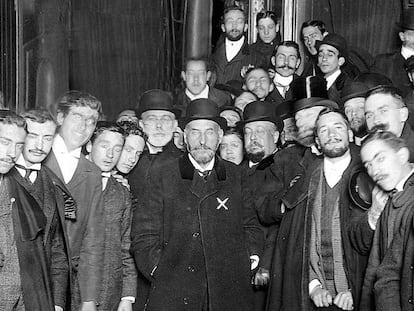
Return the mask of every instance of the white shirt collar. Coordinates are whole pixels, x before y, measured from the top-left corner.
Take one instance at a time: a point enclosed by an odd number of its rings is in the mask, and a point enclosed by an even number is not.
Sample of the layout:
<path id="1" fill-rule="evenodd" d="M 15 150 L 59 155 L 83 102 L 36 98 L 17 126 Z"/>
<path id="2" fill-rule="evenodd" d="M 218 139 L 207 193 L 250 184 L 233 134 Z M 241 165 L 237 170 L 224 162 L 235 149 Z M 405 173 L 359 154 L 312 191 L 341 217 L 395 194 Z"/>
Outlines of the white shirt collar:
<path id="1" fill-rule="evenodd" d="M 336 158 L 335 161 L 327 157 L 324 157 L 323 166 L 326 181 L 331 188 L 333 188 L 339 181 L 341 179 L 344 172 L 349 165 L 351 161 L 351 156 L 349 150 L 348 150 L 346 154 L 341 157 L 340 159 Z"/>
<path id="2" fill-rule="evenodd" d="M 339 76 L 341 74 L 341 70 L 340 69 L 336 69 L 338 70 L 336 71 L 327 77 L 325 78 L 327 82 L 327 89 L 328 89 L 333 85 L 335 81 Z"/>
<path id="3" fill-rule="evenodd" d="M 189 158 L 195 169 L 200 171 L 201 172 L 207 171 L 208 170 L 212 170 L 214 166 L 215 160 L 214 156 L 213 158 L 208 164 L 205 168 L 202 168 L 191 155 L 192 154 L 188 153 Z"/>
<path id="4" fill-rule="evenodd" d="M 408 175 L 400 181 L 398 183 L 395 188 L 398 192 L 403 191 L 404 185 L 405 183 L 414 172 L 414 168 L 412 165 L 412 168 Z"/>
<path id="5" fill-rule="evenodd" d="M 245 36 L 241 36 L 243 37 L 237 41 L 232 41 L 226 38 L 225 41 L 225 48 L 227 61 L 231 61 L 238 53 L 241 49 L 243 45 L 245 40 Z"/>
<path id="6" fill-rule="evenodd" d="M 67 149 L 67 147 L 63 139 L 60 135 L 61 134 L 57 134 L 54 139 L 52 147 L 53 152 L 56 154 L 64 154 L 73 156 L 75 158 L 79 159 L 81 154 L 81 147 L 80 147 L 69 152 Z"/>
<path id="7" fill-rule="evenodd" d="M 293 80 L 293 75 L 286 77 L 279 75 L 281 74 L 275 73 L 275 76 L 273 80 L 276 84 L 276 82 L 282 84 L 280 85 L 289 86 L 290 84 Z"/>
<path id="8" fill-rule="evenodd" d="M 187 96 L 191 101 L 202 98 L 207 99 L 208 97 L 209 91 L 209 87 L 207 84 L 205 88 L 199 93 L 201 94 L 196 95 L 192 94 L 186 87 L 185 92 L 185 93 Z"/>
<path id="9" fill-rule="evenodd" d="M 41 163 L 36 163 L 32 165 L 28 165 L 26 161 L 21 153 L 16 162 L 16 164 L 22 165 L 28 169 L 36 170 L 40 170 L 41 168 Z"/>
<path id="10" fill-rule="evenodd" d="M 408 59 L 409 57 L 414 56 L 414 50 L 409 48 L 406 46 L 402 46 L 401 51 L 401 55 L 402 55 L 404 59 Z"/>

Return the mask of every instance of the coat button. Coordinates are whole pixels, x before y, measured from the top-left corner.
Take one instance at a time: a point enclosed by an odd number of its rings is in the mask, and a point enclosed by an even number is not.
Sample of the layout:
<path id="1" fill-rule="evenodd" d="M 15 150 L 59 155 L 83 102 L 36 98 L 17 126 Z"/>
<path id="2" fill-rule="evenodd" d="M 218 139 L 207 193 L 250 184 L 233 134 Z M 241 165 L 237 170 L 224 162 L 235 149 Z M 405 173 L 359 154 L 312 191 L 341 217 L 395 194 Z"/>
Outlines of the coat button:
<path id="1" fill-rule="evenodd" d="M 192 234 L 193 238 L 198 238 L 200 234 L 199 232 L 196 232 Z"/>
<path id="2" fill-rule="evenodd" d="M 412 304 L 413 304 L 413 299 L 411 296 L 408 300 L 409 303 Z"/>
<path id="3" fill-rule="evenodd" d="M 190 304 L 189 303 L 189 298 L 188 297 L 184 297 L 183 299 L 183 303 L 186 305 Z"/>
<path id="4" fill-rule="evenodd" d="M 188 269 L 189 272 L 194 272 L 195 270 L 195 268 L 191 266 L 189 266 Z"/>
<path id="5" fill-rule="evenodd" d="M 414 266 L 411 265 L 410 268 L 410 270 L 413 270 L 414 268 Z"/>

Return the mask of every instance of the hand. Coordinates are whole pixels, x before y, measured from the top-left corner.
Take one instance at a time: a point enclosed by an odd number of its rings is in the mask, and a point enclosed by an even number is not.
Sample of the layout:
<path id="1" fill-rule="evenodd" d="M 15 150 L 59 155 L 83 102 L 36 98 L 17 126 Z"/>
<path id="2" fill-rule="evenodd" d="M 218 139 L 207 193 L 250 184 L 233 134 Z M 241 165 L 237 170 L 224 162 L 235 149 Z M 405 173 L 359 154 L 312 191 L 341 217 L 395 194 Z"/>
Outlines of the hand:
<path id="1" fill-rule="evenodd" d="M 118 306 L 117 311 L 132 311 L 132 302 L 128 300 L 121 300 L 121 301 Z"/>
<path id="2" fill-rule="evenodd" d="M 386 203 L 388 199 L 389 198 L 387 194 L 377 186 L 375 186 L 372 191 L 372 204 L 370 209 L 368 212 L 368 220 L 370 225 L 372 229 L 376 229 L 376 224 L 381 214 L 385 207 Z"/>
<path id="3" fill-rule="evenodd" d="M 352 310 L 354 309 L 353 304 L 353 300 L 352 295 L 350 291 L 339 292 L 338 294 L 335 298 L 334 300 L 334 304 L 338 307 L 343 310 Z"/>
<path id="4" fill-rule="evenodd" d="M 260 267 L 256 273 L 254 277 L 254 282 L 253 282 L 255 286 L 259 287 L 263 286 L 267 286 L 268 283 L 270 279 L 270 275 L 269 270 L 268 270 L 264 268 Z"/>
<path id="5" fill-rule="evenodd" d="M 124 177 L 116 172 L 112 172 L 112 176 L 116 179 L 116 181 L 120 183 L 124 186 L 129 190 L 130 190 L 130 186 L 128 180 Z"/>
<path id="6" fill-rule="evenodd" d="M 250 256 L 251 270 L 257 269 L 256 268 L 258 267 L 259 261 L 260 260 L 258 255 L 252 255 Z"/>
<path id="7" fill-rule="evenodd" d="M 332 303 L 333 299 L 331 293 L 330 295 L 329 291 L 319 286 L 315 287 L 310 294 L 311 299 L 314 303 L 316 307 L 328 307 L 333 304 Z"/>
<path id="8" fill-rule="evenodd" d="M 55 311 L 63 311 L 63 308 L 59 306 L 55 305 Z"/>
<path id="9" fill-rule="evenodd" d="M 86 302 L 82 302 L 79 310 L 82 311 L 97 311 L 97 309 L 95 301 L 88 301 Z"/>

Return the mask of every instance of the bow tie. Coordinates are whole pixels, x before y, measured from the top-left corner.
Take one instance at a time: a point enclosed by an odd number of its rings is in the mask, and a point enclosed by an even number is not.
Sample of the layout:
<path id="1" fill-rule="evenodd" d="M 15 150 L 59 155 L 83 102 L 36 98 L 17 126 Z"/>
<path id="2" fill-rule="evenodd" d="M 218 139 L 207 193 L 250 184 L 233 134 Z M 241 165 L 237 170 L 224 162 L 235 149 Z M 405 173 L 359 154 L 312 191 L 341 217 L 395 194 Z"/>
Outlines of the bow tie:
<path id="1" fill-rule="evenodd" d="M 211 174 L 211 170 L 209 170 L 201 171 L 197 169 L 198 170 L 196 170 L 199 175 L 206 181 L 209 175 Z"/>
<path id="2" fill-rule="evenodd" d="M 28 168 L 24 166 L 19 164 L 15 164 L 16 167 L 25 171 L 25 175 L 24 177 L 28 182 L 32 183 L 30 179 L 31 178 L 29 178 L 32 173 L 32 172 L 37 171 L 38 171 L 38 169 Z"/>

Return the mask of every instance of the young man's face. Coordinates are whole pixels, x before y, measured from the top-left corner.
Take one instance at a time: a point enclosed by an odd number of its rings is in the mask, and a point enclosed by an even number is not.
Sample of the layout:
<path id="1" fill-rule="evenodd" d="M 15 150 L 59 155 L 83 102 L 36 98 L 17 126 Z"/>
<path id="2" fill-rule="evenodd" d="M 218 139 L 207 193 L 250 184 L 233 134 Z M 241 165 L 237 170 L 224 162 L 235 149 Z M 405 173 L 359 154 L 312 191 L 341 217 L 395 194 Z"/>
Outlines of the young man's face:
<path id="1" fill-rule="evenodd" d="M 125 140 L 121 155 L 116 166 L 117 170 L 123 174 L 127 174 L 134 168 L 138 161 L 144 149 L 145 145 L 144 138 L 138 135 L 128 135 Z"/>
<path id="2" fill-rule="evenodd" d="M 276 37 L 277 33 L 279 30 L 279 25 L 276 25 L 272 18 L 268 17 L 259 20 L 257 27 L 259 36 L 261 40 L 265 43 L 271 43 Z"/>
<path id="3" fill-rule="evenodd" d="M 26 119 L 27 125 L 27 135 L 25 141 L 25 145 L 23 151 L 23 156 L 26 162 L 31 165 L 42 162 L 46 158 L 50 151 L 52 147 L 56 131 L 56 124 L 52 121 L 47 121 L 43 123 L 39 123 L 28 119 Z"/>
<path id="4" fill-rule="evenodd" d="M 16 160 L 20 155 L 23 149 L 24 144 L 26 135 L 25 129 L 14 124 L 10 124 L 0 123 L 0 174 L 4 174 L 8 173 L 10 169 L 14 166 Z"/>
<path id="5" fill-rule="evenodd" d="M 92 144 L 90 155 L 93 163 L 94 163 L 104 172 L 110 172 L 115 166 L 121 154 L 124 142 L 122 134 L 116 132 L 105 130 L 97 136 Z"/>
<path id="6" fill-rule="evenodd" d="M 404 30 L 404 31 L 399 33 L 400 38 L 402 42 L 402 45 L 414 50 L 414 30 Z"/>
<path id="7" fill-rule="evenodd" d="M 231 40 L 232 41 L 237 41 L 242 38 L 242 37 L 247 29 L 247 25 L 245 22 L 245 18 L 244 13 L 238 10 L 231 10 L 225 14 L 223 23 L 221 26 L 222 30 L 225 34 L 227 39 Z"/>
<path id="8" fill-rule="evenodd" d="M 302 37 L 305 45 L 311 55 L 316 55 L 317 51 L 315 45 L 315 43 L 318 39 L 318 41 L 322 41 L 323 37 L 323 35 L 319 29 L 318 27 L 313 26 L 309 26 L 302 29 Z"/>
<path id="9" fill-rule="evenodd" d="M 260 100 L 264 100 L 268 95 L 271 91 L 271 82 L 268 73 L 264 70 L 260 68 L 258 68 L 249 72 L 245 79 L 246 82 L 245 82 L 247 90 L 255 94 L 259 99 Z"/>
<path id="10" fill-rule="evenodd" d="M 206 65 L 204 61 L 189 61 L 186 67 L 186 71 L 181 73 L 182 78 L 186 84 L 186 88 L 194 95 L 199 95 L 205 88 L 210 77 L 211 73 L 207 70 Z"/>
<path id="11" fill-rule="evenodd" d="M 63 115 L 63 113 L 58 113 L 57 118 L 57 122 L 60 127 L 59 129 L 59 133 L 62 137 L 65 143 L 68 150 L 69 151 L 79 148 L 86 144 L 92 135 L 96 125 L 99 115 L 98 111 L 94 110 L 89 107 L 71 107 L 66 116 Z"/>
<path id="12" fill-rule="evenodd" d="M 293 75 L 299 66 L 300 64 L 300 60 L 298 57 L 298 52 L 295 48 L 291 47 L 283 46 L 279 46 L 277 49 L 276 55 L 272 58 L 272 62 L 275 67 L 276 72 L 282 76 L 287 77 Z"/>
<path id="13" fill-rule="evenodd" d="M 327 77 L 332 74 L 336 71 L 345 63 L 345 59 L 344 58 L 339 56 L 339 51 L 334 47 L 330 45 L 326 44 L 322 44 L 319 48 L 318 53 L 318 65 L 322 72 Z"/>

